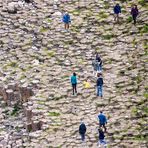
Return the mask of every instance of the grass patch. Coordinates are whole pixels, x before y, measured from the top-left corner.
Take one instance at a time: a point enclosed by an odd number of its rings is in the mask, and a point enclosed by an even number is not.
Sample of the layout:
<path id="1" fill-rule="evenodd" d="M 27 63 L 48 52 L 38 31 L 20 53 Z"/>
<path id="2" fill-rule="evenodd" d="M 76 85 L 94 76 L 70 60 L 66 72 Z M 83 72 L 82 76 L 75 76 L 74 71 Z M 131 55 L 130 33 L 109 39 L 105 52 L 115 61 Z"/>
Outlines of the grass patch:
<path id="1" fill-rule="evenodd" d="M 15 116 L 18 115 L 19 110 L 21 109 L 17 103 L 14 105 L 13 111 L 11 112 L 11 116 Z"/>
<path id="2" fill-rule="evenodd" d="M 146 24 L 140 29 L 140 33 L 148 33 L 148 24 Z"/>
<path id="3" fill-rule="evenodd" d="M 113 34 L 106 34 L 108 35 L 103 35 L 103 39 L 107 40 L 111 40 L 110 39 L 115 37 L 115 35 Z"/>
<path id="4" fill-rule="evenodd" d="M 102 18 L 107 18 L 109 16 L 103 11 L 102 10 L 99 14 L 99 17 Z"/>
<path id="5" fill-rule="evenodd" d="M 48 112 L 48 116 L 60 116 L 60 113 L 56 112 Z"/>
<path id="6" fill-rule="evenodd" d="M 53 57 L 55 54 L 55 52 L 53 51 L 47 51 L 47 56 L 49 57 Z"/>
<path id="7" fill-rule="evenodd" d="M 133 22 L 131 21 L 133 20 L 132 16 L 129 16 L 127 19 L 127 23 Z"/>
<path id="8" fill-rule="evenodd" d="M 42 27 L 40 29 L 41 34 L 42 33 L 49 31 L 48 30 L 48 28 Z"/>
<path id="9" fill-rule="evenodd" d="M 15 67 L 19 67 L 18 66 L 17 62 L 12 62 L 7 65 L 8 66 L 17 68 Z"/>
<path id="10" fill-rule="evenodd" d="M 147 4 L 146 0 L 138 0 L 138 4 L 140 4 L 142 6 L 146 6 Z"/>
<path id="11" fill-rule="evenodd" d="M 148 98 L 148 93 L 144 93 L 143 95 L 147 100 Z"/>

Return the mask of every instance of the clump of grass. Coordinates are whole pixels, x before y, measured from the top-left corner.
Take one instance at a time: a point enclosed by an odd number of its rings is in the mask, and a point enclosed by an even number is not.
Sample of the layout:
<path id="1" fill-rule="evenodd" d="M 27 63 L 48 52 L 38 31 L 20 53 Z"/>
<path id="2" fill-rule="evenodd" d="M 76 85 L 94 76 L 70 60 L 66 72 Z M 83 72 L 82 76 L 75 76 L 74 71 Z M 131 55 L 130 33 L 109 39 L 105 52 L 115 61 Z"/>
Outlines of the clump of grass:
<path id="1" fill-rule="evenodd" d="M 53 51 L 48 51 L 47 53 L 48 57 L 53 57 L 55 54 L 55 52 Z"/>
<path id="2" fill-rule="evenodd" d="M 146 6 L 147 4 L 146 0 L 138 0 L 138 3 L 142 6 Z"/>
<path id="3" fill-rule="evenodd" d="M 18 67 L 18 66 L 17 62 L 12 62 L 8 64 L 8 66 L 13 67 Z"/>
<path id="4" fill-rule="evenodd" d="M 148 98 L 148 93 L 144 93 L 143 95 L 147 100 Z"/>
<path id="5" fill-rule="evenodd" d="M 140 33 L 148 33 L 148 24 L 146 24 L 140 29 Z"/>
<path id="6" fill-rule="evenodd" d="M 113 34 L 106 34 L 108 35 L 103 35 L 103 37 L 105 40 L 109 40 L 114 37 L 116 36 Z"/>
<path id="7" fill-rule="evenodd" d="M 127 23 L 128 23 L 132 22 L 133 18 L 132 20 L 132 16 L 129 16 L 127 19 Z"/>
<path id="8" fill-rule="evenodd" d="M 102 10 L 99 14 L 100 18 L 107 18 L 109 16 L 103 11 Z"/>
<path id="9" fill-rule="evenodd" d="M 48 30 L 48 28 L 42 27 L 40 29 L 41 34 L 42 33 L 49 31 Z"/>
<path id="10" fill-rule="evenodd" d="M 48 116 L 60 116 L 60 113 L 56 112 L 48 112 Z"/>
<path id="11" fill-rule="evenodd" d="M 14 106 L 12 113 L 11 111 L 11 116 L 15 116 L 19 114 L 18 113 L 21 108 L 20 108 L 18 103 L 17 102 Z"/>

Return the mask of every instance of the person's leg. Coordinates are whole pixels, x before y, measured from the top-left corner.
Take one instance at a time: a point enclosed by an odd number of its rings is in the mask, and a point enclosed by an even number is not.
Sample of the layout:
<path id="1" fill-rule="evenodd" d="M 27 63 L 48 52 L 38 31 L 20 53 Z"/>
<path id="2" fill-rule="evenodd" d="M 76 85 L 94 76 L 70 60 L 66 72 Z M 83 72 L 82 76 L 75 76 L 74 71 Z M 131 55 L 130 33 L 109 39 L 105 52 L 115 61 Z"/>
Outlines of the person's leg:
<path id="1" fill-rule="evenodd" d="M 102 90 L 103 86 L 101 84 L 100 89 L 100 96 L 103 97 L 103 88 Z"/>
<path id="2" fill-rule="evenodd" d="M 66 23 L 64 23 L 64 27 L 66 31 Z"/>
<path id="3" fill-rule="evenodd" d="M 74 96 L 74 84 L 72 84 L 73 94 Z"/>
<path id="4" fill-rule="evenodd" d="M 136 24 L 136 16 L 135 15 L 131 16 L 133 17 L 134 25 Z"/>
<path id="5" fill-rule="evenodd" d="M 97 96 L 99 96 L 99 86 L 97 86 Z"/>
<path id="6" fill-rule="evenodd" d="M 75 84 L 74 87 L 75 93 L 77 93 L 77 84 Z"/>
<path id="7" fill-rule="evenodd" d="M 85 134 L 82 134 L 82 141 L 85 141 Z"/>
<path id="8" fill-rule="evenodd" d="M 106 133 L 107 130 L 105 124 L 103 124 L 103 127 Z"/>
<path id="9" fill-rule="evenodd" d="M 67 25 L 67 29 L 69 29 L 69 22 Z"/>

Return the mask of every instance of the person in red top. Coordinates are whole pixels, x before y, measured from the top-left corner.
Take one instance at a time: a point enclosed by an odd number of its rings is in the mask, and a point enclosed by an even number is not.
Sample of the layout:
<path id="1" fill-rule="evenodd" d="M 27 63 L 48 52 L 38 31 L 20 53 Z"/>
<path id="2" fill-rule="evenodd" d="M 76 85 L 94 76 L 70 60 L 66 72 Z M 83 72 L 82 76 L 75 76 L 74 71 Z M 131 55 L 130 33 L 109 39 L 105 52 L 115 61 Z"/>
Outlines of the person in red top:
<path id="1" fill-rule="evenodd" d="M 138 5 L 134 5 L 131 9 L 131 13 L 134 23 L 135 26 L 136 24 L 136 20 L 139 13 L 137 6 Z"/>

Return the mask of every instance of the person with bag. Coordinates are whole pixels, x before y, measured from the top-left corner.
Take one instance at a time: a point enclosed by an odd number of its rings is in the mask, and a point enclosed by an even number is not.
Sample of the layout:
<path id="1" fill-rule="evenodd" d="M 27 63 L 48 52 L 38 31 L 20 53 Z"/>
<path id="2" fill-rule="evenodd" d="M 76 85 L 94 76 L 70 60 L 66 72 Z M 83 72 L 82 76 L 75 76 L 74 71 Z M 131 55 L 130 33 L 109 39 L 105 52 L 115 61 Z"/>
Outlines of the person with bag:
<path id="1" fill-rule="evenodd" d="M 77 94 L 77 78 L 76 73 L 73 73 L 72 77 L 71 75 L 71 82 L 73 91 L 73 95 Z"/>
<path id="2" fill-rule="evenodd" d="M 103 127 L 106 133 L 106 126 L 105 126 L 107 123 L 107 119 L 105 115 L 104 115 L 102 111 L 100 111 L 100 115 L 99 113 L 98 117 L 100 128 Z"/>
<path id="3" fill-rule="evenodd" d="M 119 4 L 116 4 L 114 7 L 114 19 L 118 24 L 119 22 L 119 13 L 121 13 L 121 8 Z"/>
<path id="4" fill-rule="evenodd" d="M 69 16 L 68 12 L 65 12 L 64 16 L 63 14 L 63 21 L 65 29 L 66 30 L 70 29 L 69 28 L 69 24 L 71 23 L 70 14 Z"/>

